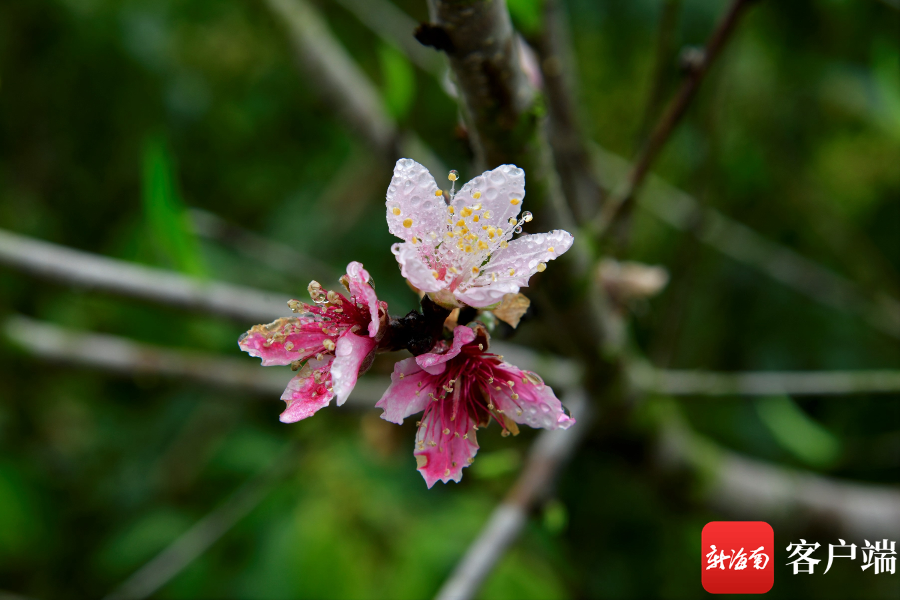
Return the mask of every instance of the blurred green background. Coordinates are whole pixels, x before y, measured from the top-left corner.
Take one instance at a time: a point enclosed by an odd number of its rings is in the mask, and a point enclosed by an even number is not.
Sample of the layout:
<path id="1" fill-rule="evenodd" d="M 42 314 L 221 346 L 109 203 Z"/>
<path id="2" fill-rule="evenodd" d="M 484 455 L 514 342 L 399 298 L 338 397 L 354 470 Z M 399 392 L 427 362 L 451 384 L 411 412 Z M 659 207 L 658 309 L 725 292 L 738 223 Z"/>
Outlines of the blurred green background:
<path id="1" fill-rule="evenodd" d="M 304 298 L 308 279 L 360 259 L 397 315 L 417 306 L 392 257 L 382 203 L 391 169 L 359 179 L 379 159 L 320 97 L 316 82 L 297 69 L 285 26 L 262 0 L 4 0 L 0 5 L 0 228 L 91 252 Z M 295 426 L 278 423 L 279 400 L 150 376 L 115 376 L 39 361 L 6 340 L 0 346 L 0 590 L 38 599 L 99 597 L 109 592 L 257 474 L 282 466 L 251 513 L 156 594 L 160 598 L 418 598 L 433 595 L 515 478 L 534 432 L 506 439 L 487 431 L 476 462 L 460 484 L 426 488 L 412 458 L 413 429 L 385 424 L 373 414 L 331 409 Z M 655 172 L 721 212 L 858 283 L 868 293 L 900 297 L 900 12 L 888 2 L 870 0 L 762 1 L 746 16 L 656 166 Z M 657 472 L 638 424 L 583 447 L 561 479 L 557 496 L 541 508 L 479 594 L 484 599 L 695 597 L 701 594 L 696 555 L 703 524 L 726 517 L 696 503 L 698 480 Z M 892 368 L 900 364 L 898 341 L 869 327 L 859 317 L 820 305 L 638 211 L 629 258 L 668 267 L 673 280 L 663 294 L 639 306 L 632 323 L 635 343 L 657 366 L 722 370 L 815 370 Z M 900 406 L 897 395 L 799 398 L 682 398 L 677 401 L 696 430 L 722 445 L 755 457 L 848 479 L 895 485 L 900 467 Z M 614 1 L 567 0 L 587 137 L 608 150 L 630 157 L 637 147 L 653 75 L 662 0 Z M 1 267 L 0 318 L 17 313 L 79 329 L 115 334 L 154 344 L 237 355 L 236 337 L 252 325 L 56 285 Z M 471 178 L 471 156 L 458 128 L 458 107 L 432 75 L 418 69 L 338 3 L 315 2 L 343 45 L 377 86 L 388 114 L 428 143 L 444 163 Z M 794 577 L 779 564 L 772 597 L 898 597 L 900 576 L 879 576 L 839 563 L 827 576 Z M 277 271 L 195 231 L 192 209 L 201 209 L 315 258 L 324 265 Z M 678 85 L 677 50 L 704 43 L 726 2 L 677 1 L 672 56 L 664 65 L 664 98 Z M 515 24 L 526 34 L 541 28 L 540 0 L 508 0 Z M 836 544 L 834 533 L 775 522 L 776 546 L 806 538 Z M 428 19 L 424 0 L 396 0 L 395 5 L 419 22 Z M 538 316 L 521 326 L 514 340 L 528 341 Z"/>

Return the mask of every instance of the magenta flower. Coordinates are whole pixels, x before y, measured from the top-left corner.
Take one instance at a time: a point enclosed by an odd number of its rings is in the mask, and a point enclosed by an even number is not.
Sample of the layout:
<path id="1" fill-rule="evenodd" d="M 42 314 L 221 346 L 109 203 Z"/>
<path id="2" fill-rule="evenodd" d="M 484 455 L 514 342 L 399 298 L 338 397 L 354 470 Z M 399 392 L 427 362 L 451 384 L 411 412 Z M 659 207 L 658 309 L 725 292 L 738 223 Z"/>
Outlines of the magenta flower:
<path id="1" fill-rule="evenodd" d="M 442 306 L 452 308 L 464 305 L 483 308 L 496 304 L 508 293 L 515 293 L 527 285 L 532 274 L 545 270 L 547 261 L 555 259 L 569 249 L 574 241 L 572 235 L 562 230 L 513 238 L 532 217 L 527 211 L 518 219 L 524 196 L 524 171 L 513 165 L 502 165 L 471 180 L 455 193 L 451 187 L 449 205 L 427 169 L 411 159 L 401 159 L 396 164 L 386 198 L 387 218 L 390 232 L 405 241 L 392 246 L 403 275 L 416 287 Z M 450 178 L 455 184 L 456 174 L 451 171 Z"/>
<path id="2" fill-rule="evenodd" d="M 267 325 L 256 325 L 238 339 L 240 348 L 252 356 L 261 358 L 263 366 L 290 365 L 299 372 L 290 382 L 281 398 L 288 405 L 280 417 L 281 422 L 290 423 L 305 419 L 329 404 L 332 398 L 336 397 L 338 406 L 343 404 L 356 384 L 358 376 L 371 366 L 378 342 L 386 334 L 388 321 L 387 304 L 378 300 L 368 273 L 360 262 L 351 262 L 341 281 L 348 290 L 350 298 L 333 291 L 325 291 L 318 282 L 312 281 L 308 288 L 314 305 L 292 300 L 287 304 L 300 316 L 281 318 Z"/>
<path id="3" fill-rule="evenodd" d="M 483 327 L 458 326 L 453 330 L 453 343 L 439 342 L 431 352 L 397 362 L 391 378 L 392 383 L 376 406 L 383 409 L 382 419 L 401 425 L 405 417 L 421 412 L 425 413 L 419 422 L 414 451 L 418 468 L 430 489 L 436 481 L 460 481 L 463 468 L 472 463 L 479 447 L 476 440 L 476 431 L 494 420 L 501 426 L 503 435 L 518 434 L 518 423 L 545 429 L 566 429 L 576 422 L 568 416 L 551 388 L 545 385 L 539 376 L 502 361 L 502 357 L 486 352 L 489 337 Z"/>

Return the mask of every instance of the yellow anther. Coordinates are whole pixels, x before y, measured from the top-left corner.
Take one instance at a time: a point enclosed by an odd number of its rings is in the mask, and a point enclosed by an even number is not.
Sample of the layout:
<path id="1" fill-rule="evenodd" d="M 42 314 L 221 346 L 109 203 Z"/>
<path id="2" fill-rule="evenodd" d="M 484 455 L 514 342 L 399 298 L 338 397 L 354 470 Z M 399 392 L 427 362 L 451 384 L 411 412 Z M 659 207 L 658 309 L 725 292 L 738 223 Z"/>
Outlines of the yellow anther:
<path id="1" fill-rule="evenodd" d="M 396 207 L 392 209 L 393 214 L 399 216 L 401 213 L 401 211 L 399 207 Z"/>
<path id="2" fill-rule="evenodd" d="M 500 247 L 504 249 L 508 247 L 508 242 L 504 240 L 500 243 Z"/>
<path id="3" fill-rule="evenodd" d="M 455 210 L 453 206 L 449 206 L 448 209 L 449 214 L 454 214 Z"/>
<path id="4" fill-rule="evenodd" d="M 464 244 L 462 240 L 460 240 L 457 242 L 457 246 L 461 251 L 464 247 Z"/>
<path id="5" fill-rule="evenodd" d="M 477 244 L 479 249 L 482 250 L 486 250 L 490 247 L 483 241 L 479 240 Z"/>
<path id="6" fill-rule="evenodd" d="M 474 215 L 472 218 L 473 222 L 478 222 L 480 218 L 478 215 Z"/>
<path id="7" fill-rule="evenodd" d="M 439 189 L 435 191 L 435 196 L 438 197 L 442 196 L 443 194 L 442 190 Z"/>
<path id="8" fill-rule="evenodd" d="M 495 231 L 492 229 L 488 231 L 488 237 L 492 239 L 495 237 Z"/>
<path id="9" fill-rule="evenodd" d="M 458 175 L 455 171 L 451 171 L 448 175 L 448 179 L 451 181 L 455 181 L 458 179 Z"/>
<path id="10" fill-rule="evenodd" d="M 412 227 L 413 221 L 411 218 L 406 218 L 402 223 L 403 227 L 408 228 Z"/>
<path id="11" fill-rule="evenodd" d="M 438 271 L 434 270 L 433 269 L 432 274 L 435 279 L 438 279 L 439 277 Z"/>
<path id="12" fill-rule="evenodd" d="M 486 225 L 482 226 L 482 229 L 486 231 L 491 227 L 489 226 Z"/>
<path id="13" fill-rule="evenodd" d="M 486 219 L 490 219 L 491 217 L 491 212 L 488 210 L 483 213 L 483 217 Z"/>
<path id="14" fill-rule="evenodd" d="M 478 203 L 472 207 L 473 212 L 474 211 L 478 211 L 482 209 L 482 204 L 480 203 Z"/>
<path id="15" fill-rule="evenodd" d="M 478 199 L 481 197 L 481 192 L 479 191 L 475 191 L 473 194 L 473 198 L 477 200 Z"/>
<path id="16" fill-rule="evenodd" d="M 554 253 L 554 246 L 553 248 L 552 246 L 548 248 L 547 251 L 552 253 L 553 251 Z"/>
<path id="17" fill-rule="evenodd" d="M 455 274 L 459 274 L 459 271 L 456 267 L 452 266 L 448 268 L 451 272 Z"/>
<path id="18" fill-rule="evenodd" d="M 509 272 L 509 276 L 513 276 L 515 273 L 515 269 L 510 269 Z"/>
<path id="19" fill-rule="evenodd" d="M 411 241 L 413 245 L 416 245 L 418 242 L 419 241 L 417 237 L 415 236 L 413 236 Z"/>
<path id="20" fill-rule="evenodd" d="M 473 267 L 471 268 L 473 275 L 477 275 L 479 271 L 479 268 L 477 267 Z"/>
<path id="21" fill-rule="evenodd" d="M 472 252 L 472 248 L 470 245 L 466 245 L 465 248 L 465 252 L 469 253 Z"/>
<path id="22" fill-rule="evenodd" d="M 518 205 L 520 202 L 520 200 L 516 198 L 512 198 L 509 202 L 513 205 Z"/>
<path id="23" fill-rule="evenodd" d="M 468 217 L 472 215 L 472 210 L 468 207 L 463 207 L 460 212 L 460 216 L 466 218 L 464 217 Z"/>
<path id="24" fill-rule="evenodd" d="M 323 341 L 323 345 L 328 352 L 333 352 L 335 348 L 335 342 L 330 339 L 326 339 Z"/>
<path id="25" fill-rule="evenodd" d="M 544 263 L 539 263 L 536 268 L 536 269 L 538 272 L 542 272 L 546 270 L 546 264 Z"/>
<path id="26" fill-rule="evenodd" d="M 508 223 L 511 225 L 515 225 L 517 224 L 517 220 L 514 218 L 512 217 L 508 219 Z"/>
<path id="27" fill-rule="evenodd" d="M 465 225 L 465 221 L 462 219 L 461 219 L 456 222 L 456 226 L 461 227 L 462 227 Z"/>

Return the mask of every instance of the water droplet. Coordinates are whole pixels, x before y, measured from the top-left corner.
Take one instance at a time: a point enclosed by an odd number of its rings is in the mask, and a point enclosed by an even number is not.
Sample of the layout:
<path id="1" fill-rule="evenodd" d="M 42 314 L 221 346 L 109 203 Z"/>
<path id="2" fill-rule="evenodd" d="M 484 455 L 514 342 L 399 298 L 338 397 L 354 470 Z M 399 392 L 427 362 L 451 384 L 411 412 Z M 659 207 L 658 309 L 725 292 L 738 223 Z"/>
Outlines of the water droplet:
<path id="1" fill-rule="evenodd" d="M 517 225 L 514 230 L 516 234 L 522 233 L 523 229 L 521 225 Z"/>
<path id="2" fill-rule="evenodd" d="M 522 213 L 522 221 L 523 219 L 525 223 L 530 222 L 533 220 L 533 216 L 531 212 L 527 211 L 526 211 Z"/>
<path id="3" fill-rule="evenodd" d="M 459 178 L 459 174 L 457 170 L 452 170 L 449 172 L 448 179 L 451 181 L 455 181 Z"/>

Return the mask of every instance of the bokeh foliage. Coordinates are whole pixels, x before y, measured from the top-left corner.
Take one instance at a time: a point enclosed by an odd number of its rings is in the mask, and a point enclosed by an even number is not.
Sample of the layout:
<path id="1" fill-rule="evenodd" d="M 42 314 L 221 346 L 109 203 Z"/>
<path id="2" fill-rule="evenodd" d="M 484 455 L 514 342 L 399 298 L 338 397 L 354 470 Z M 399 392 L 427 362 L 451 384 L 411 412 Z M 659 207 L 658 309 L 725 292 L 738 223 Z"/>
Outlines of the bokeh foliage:
<path id="1" fill-rule="evenodd" d="M 114 587 L 275 459 L 295 465 L 253 512 L 158 594 L 162 598 L 420 598 L 433 594 L 514 478 L 533 433 L 503 440 L 487 430 L 478 459 L 461 484 L 426 490 L 411 455 L 412 430 L 344 410 L 325 410 L 313 420 L 288 427 L 277 422 L 280 402 L 149 377 L 118 378 L 34 361 L 15 347 L 2 345 L 0 431 L 0 588 L 39 598 L 100 596 Z M 396 314 L 416 306 L 391 256 L 382 203 L 390 172 L 363 189 L 340 190 L 371 151 L 320 101 L 316 82 L 297 72 L 283 27 L 259 0 L 5 0 L 0 6 L 0 227 L 76 248 L 302 297 L 309 273 L 279 273 L 194 234 L 185 209 L 197 206 L 318 258 L 339 271 L 350 259 L 363 261 Z M 760 2 L 746 18 L 659 161 L 657 172 L 711 206 L 876 292 L 900 296 L 900 56 L 897 12 L 884 3 L 861 0 Z M 640 424 L 585 447 L 562 480 L 558 496 L 543 509 L 482 590 L 482 598 L 693 597 L 702 593 L 696 566 L 700 530 L 707 521 L 724 518 L 698 504 L 700 481 L 654 471 Z M 890 368 L 900 364 L 897 341 L 868 328 L 860 319 L 814 303 L 639 212 L 629 258 L 668 266 L 673 282 L 662 295 L 636 309 L 635 343 L 659 366 L 729 370 Z M 900 409 L 895 396 L 842 398 L 684 399 L 678 402 L 696 430 L 723 445 L 756 457 L 850 479 L 896 484 L 900 458 Z M 661 1 L 568 1 L 582 110 L 590 139 L 627 157 L 636 149 L 652 71 Z M 236 354 L 236 338 L 248 325 L 38 282 L 3 267 L 0 271 L 0 310 L 164 345 Z M 431 75 L 423 73 L 340 6 L 318 1 L 333 30 L 381 91 L 385 107 L 402 127 L 414 130 L 465 179 L 472 175 L 455 103 Z M 838 564 L 827 577 L 776 576 L 775 597 L 897 597 L 897 581 Z M 725 3 L 683 1 L 664 90 L 677 85 L 677 48 L 703 43 Z M 529 35 L 541 29 L 540 1 L 508 0 L 516 25 Z M 836 539 L 830 531 L 802 531 L 783 523 L 774 527 L 781 547 L 803 534 L 826 544 Z M 428 18 L 424 1 L 395 2 L 418 21 Z M 516 334 L 525 341 L 540 314 Z"/>

